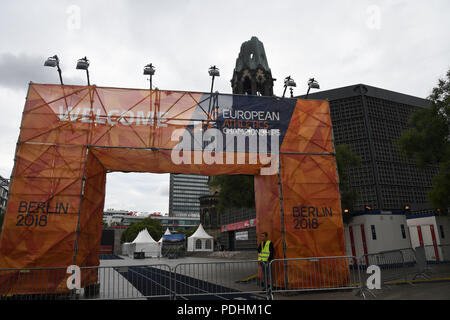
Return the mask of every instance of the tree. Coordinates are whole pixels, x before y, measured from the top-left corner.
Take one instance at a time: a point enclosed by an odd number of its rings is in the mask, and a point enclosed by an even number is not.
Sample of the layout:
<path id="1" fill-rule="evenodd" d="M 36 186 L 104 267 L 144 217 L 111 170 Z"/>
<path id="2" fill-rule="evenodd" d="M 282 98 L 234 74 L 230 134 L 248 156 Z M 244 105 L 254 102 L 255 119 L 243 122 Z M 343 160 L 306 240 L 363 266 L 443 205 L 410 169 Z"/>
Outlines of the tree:
<path id="1" fill-rule="evenodd" d="M 403 132 L 400 138 L 396 142 L 400 149 L 407 156 L 414 158 L 419 166 L 423 168 L 428 165 L 436 165 L 441 168 L 434 178 L 432 188 L 428 194 L 428 199 L 435 208 L 441 208 L 441 214 L 448 214 L 448 209 L 450 206 L 450 184 L 449 186 L 450 170 L 450 69 L 446 75 L 446 79 L 439 79 L 438 84 L 433 90 L 428 98 L 430 101 L 430 108 L 423 108 L 419 109 L 412 114 L 408 121 L 408 129 Z"/>
<path id="2" fill-rule="evenodd" d="M 223 175 L 221 176 L 215 176 L 209 183 L 210 187 L 216 187 L 220 189 L 218 198 L 217 209 L 219 213 L 222 213 L 224 209 L 229 207 L 238 208 L 242 207 L 251 208 L 255 208 L 254 185 L 254 175 Z"/>
<path id="3" fill-rule="evenodd" d="M 350 211 L 347 213 L 343 212 L 343 219 L 345 223 L 349 223 L 351 221 L 353 209 L 356 202 L 358 198 L 358 194 L 355 189 L 350 186 L 349 179 L 349 169 L 356 167 L 360 165 L 361 159 L 351 148 L 348 144 L 341 144 L 336 147 L 336 160 L 339 179 L 339 186 L 341 197 L 341 204 L 342 210 L 347 209 Z"/>
<path id="4" fill-rule="evenodd" d="M 160 221 L 156 219 L 146 218 L 141 221 L 132 223 L 121 235 L 121 242 L 132 242 L 137 236 L 140 231 L 147 229 L 152 238 L 158 241 L 161 237 L 164 231 Z"/>

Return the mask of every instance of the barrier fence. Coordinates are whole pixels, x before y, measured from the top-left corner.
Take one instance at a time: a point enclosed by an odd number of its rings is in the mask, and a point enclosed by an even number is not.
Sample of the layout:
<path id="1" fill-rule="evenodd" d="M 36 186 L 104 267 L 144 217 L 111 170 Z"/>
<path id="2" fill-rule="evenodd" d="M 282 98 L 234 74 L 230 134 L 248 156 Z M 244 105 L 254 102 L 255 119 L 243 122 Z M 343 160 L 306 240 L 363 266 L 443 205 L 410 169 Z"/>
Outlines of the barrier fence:
<path id="1" fill-rule="evenodd" d="M 305 292 L 325 290 L 355 290 L 365 298 L 366 284 L 368 279 L 367 268 L 371 265 L 377 265 L 381 270 L 381 287 L 401 282 L 410 282 L 418 277 L 428 278 L 432 272 L 431 268 L 442 267 L 449 273 L 448 265 L 433 266 L 434 260 L 430 263 L 426 247 L 419 247 L 414 250 L 410 248 L 367 254 L 357 258 L 353 256 L 286 259 L 276 259 L 267 264 L 255 260 L 190 263 L 180 263 L 172 267 L 166 264 L 144 265 L 80 267 L 80 285 L 74 289 L 68 289 L 68 280 L 71 275 L 64 267 L 54 268 L 0 269 L 0 299 L 188 299 L 274 299 L 274 293 L 291 292 Z M 450 245 L 441 245 L 438 249 L 442 251 L 442 258 Z"/>
<path id="2" fill-rule="evenodd" d="M 335 290 L 350 289 L 358 289 L 361 285 L 359 268 L 352 268 L 351 263 L 355 257 L 351 256 L 344 256 L 340 257 L 325 257 L 309 258 L 287 259 L 278 259 L 271 261 L 269 269 L 270 289 L 272 293 L 278 292 L 301 291 Z"/>
<path id="3" fill-rule="evenodd" d="M 258 293 L 260 298 L 266 298 L 267 293 L 259 276 L 258 278 L 259 268 L 259 262 L 255 260 L 245 261 L 217 262 L 197 263 L 184 263 L 176 265 L 174 269 L 174 283 L 175 299 L 186 299 L 186 297 L 196 297 L 215 296 L 220 299 L 230 297 L 239 294 L 240 296 L 245 295 L 249 298 L 258 298 Z"/>
<path id="4" fill-rule="evenodd" d="M 361 271 L 361 279 L 362 283 L 366 283 L 367 279 L 370 275 L 363 271 L 370 265 L 375 265 L 379 267 L 381 271 L 381 284 L 384 285 L 392 281 L 407 281 L 409 273 L 413 272 L 416 258 L 413 252 L 412 254 L 406 249 L 396 250 L 384 251 L 376 253 L 362 255 L 359 260 L 359 266 Z"/>

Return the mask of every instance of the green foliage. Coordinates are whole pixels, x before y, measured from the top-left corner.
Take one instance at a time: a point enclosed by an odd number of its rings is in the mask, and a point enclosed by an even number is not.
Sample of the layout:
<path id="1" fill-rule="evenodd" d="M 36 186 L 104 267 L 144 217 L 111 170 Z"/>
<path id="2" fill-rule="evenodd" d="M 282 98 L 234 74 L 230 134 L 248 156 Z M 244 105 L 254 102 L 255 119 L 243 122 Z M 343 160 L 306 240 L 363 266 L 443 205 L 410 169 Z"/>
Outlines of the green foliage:
<path id="1" fill-rule="evenodd" d="M 448 209 L 450 205 L 450 190 L 449 179 L 450 175 L 449 171 L 450 163 L 450 69 L 446 75 L 446 79 L 440 79 L 438 83 L 437 87 L 433 88 L 429 99 L 431 102 L 431 107 L 417 110 L 411 116 L 408 122 L 408 128 L 396 142 L 399 147 L 406 155 L 415 159 L 419 166 L 424 167 L 427 165 L 440 165 L 440 170 L 433 180 L 433 185 L 428 195 L 429 200 L 435 208 L 440 208 L 442 214 L 448 214 Z"/>
<path id="2" fill-rule="evenodd" d="M 127 242 L 131 242 L 137 237 L 138 233 L 144 229 L 147 229 L 149 233 L 155 241 L 158 241 L 161 237 L 164 231 L 160 221 L 156 219 L 146 218 L 141 221 L 132 223 L 121 235 L 121 243 Z"/>
<path id="3" fill-rule="evenodd" d="M 343 213 L 343 219 L 346 224 L 351 221 L 353 209 L 355 203 L 358 199 L 358 193 L 354 189 L 350 187 L 349 180 L 349 169 L 360 165 L 361 159 L 351 148 L 350 146 L 345 144 L 341 144 L 336 147 L 336 159 L 337 167 L 339 178 L 339 187 L 341 195 L 341 202 L 342 210 L 349 209 L 349 213 Z"/>
<path id="4" fill-rule="evenodd" d="M 209 185 L 212 187 L 218 187 L 220 190 L 218 200 L 217 209 L 219 213 L 222 213 L 225 208 L 238 208 L 242 207 L 251 208 L 255 208 L 254 185 L 254 176 L 250 175 L 226 175 L 224 176 L 216 176 L 210 180 Z"/>
<path id="5" fill-rule="evenodd" d="M 445 209 L 450 207 L 450 161 L 447 161 L 443 163 L 442 162 L 439 173 L 433 178 L 433 186 L 428 195 L 428 200 L 437 208 L 443 208 L 439 211 L 444 215 L 448 213 Z"/>
<path id="6" fill-rule="evenodd" d="M 450 146 L 448 138 L 449 128 L 446 117 L 439 111 L 439 106 L 435 104 L 430 109 L 420 108 L 412 114 L 408 121 L 408 129 L 402 133 L 401 137 L 396 141 L 400 148 L 407 156 L 415 159 L 419 166 L 423 168 L 427 165 L 435 165 L 446 159 L 450 156 L 449 151 Z"/>

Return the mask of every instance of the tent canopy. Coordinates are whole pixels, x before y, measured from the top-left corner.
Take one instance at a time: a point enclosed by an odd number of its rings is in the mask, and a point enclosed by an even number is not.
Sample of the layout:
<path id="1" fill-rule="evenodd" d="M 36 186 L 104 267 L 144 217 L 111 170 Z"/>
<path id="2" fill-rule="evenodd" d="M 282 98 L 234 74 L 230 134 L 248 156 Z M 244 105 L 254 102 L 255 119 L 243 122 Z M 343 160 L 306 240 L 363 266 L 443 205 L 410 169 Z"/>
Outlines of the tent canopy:
<path id="1" fill-rule="evenodd" d="M 165 235 L 171 235 L 171 233 L 169 229 L 170 228 L 167 228 L 164 234 Z"/>
<path id="2" fill-rule="evenodd" d="M 201 223 L 197 229 L 194 234 L 193 234 L 188 238 L 193 238 L 191 239 L 197 238 L 208 239 L 212 239 L 213 237 L 208 234 L 207 234 L 202 225 Z"/>
<path id="3" fill-rule="evenodd" d="M 136 238 L 135 239 L 132 243 L 156 243 L 156 241 L 152 238 L 150 234 L 149 234 L 147 229 L 143 229 L 145 230 L 140 231 Z"/>

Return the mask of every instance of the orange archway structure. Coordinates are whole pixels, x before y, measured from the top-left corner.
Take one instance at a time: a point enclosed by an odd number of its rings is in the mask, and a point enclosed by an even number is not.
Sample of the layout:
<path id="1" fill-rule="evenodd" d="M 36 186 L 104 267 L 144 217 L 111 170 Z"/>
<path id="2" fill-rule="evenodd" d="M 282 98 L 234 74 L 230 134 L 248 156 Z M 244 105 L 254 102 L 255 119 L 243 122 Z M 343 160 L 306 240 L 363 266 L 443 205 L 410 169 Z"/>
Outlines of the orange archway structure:
<path id="1" fill-rule="evenodd" d="M 106 173 L 112 171 L 166 173 L 190 173 L 206 175 L 245 174 L 255 175 L 256 223 L 258 232 L 267 231 L 274 244 L 277 258 L 336 256 L 345 255 L 344 237 L 331 125 L 328 102 L 270 97 L 232 95 L 189 92 L 40 84 L 30 83 L 18 141 L 7 209 L 0 240 L 0 268 L 65 267 L 70 265 L 87 266 L 99 266 L 99 253 L 105 192 Z M 55 289 L 66 285 L 62 279 L 54 284 Z M 344 269 L 336 270 L 336 274 L 348 272 Z"/>

